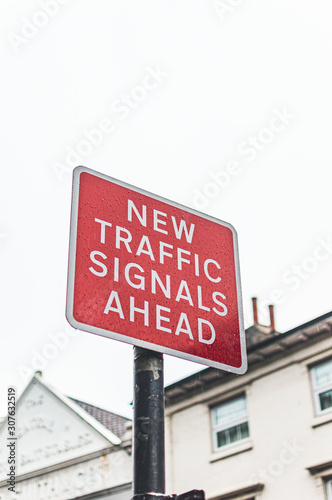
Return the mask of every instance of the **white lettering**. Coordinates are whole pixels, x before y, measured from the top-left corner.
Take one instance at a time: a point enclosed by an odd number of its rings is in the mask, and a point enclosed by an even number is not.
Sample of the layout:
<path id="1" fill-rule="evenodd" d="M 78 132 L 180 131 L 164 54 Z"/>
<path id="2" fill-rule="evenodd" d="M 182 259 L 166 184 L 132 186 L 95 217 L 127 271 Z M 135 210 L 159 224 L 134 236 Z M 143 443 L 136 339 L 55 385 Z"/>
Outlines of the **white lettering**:
<path id="1" fill-rule="evenodd" d="M 109 297 L 106 307 L 105 306 L 104 314 L 108 314 L 110 310 L 111 311 L 118 313 L 121 319 L 124 319 L 123 311 L 121 305 L 119 297 L 117 292 L 113 290 L 112 291 Z M 113 300 L 115 300 L 116 304 L 117 307 L 112 307 Z"/>
<path id="2" fill-rule="evenodd" d="M 132 211 L 134 210 L 135 213 L 142 226 L 146 227 L 147 223 L 146 210 L 146 206 L 144 205 L 142 205 L 142 216 L 139 212 L 137 208 L 132 200 L 128 200 L 128 221 L 132 221 Z"/>
<path id="3" fill-rule="evenodd" d="M 208 311 L 210 311 L 210 308 L 203 305 L 202 302 L 202 287 L 198 285 L 197 287 L 198 301 L 198 307 L 201 309 Z"/>
<path id="4" fill-rule="evenodd" d="M 103 259 L 107 259 L 107 257 L 104 253 L 97 251 L 93 251 L 90 253 L 90 257 L 91 261 L 102 269 L 102 271 L 96 271 L 92 266 L 89 268 L 90 272 L 96 275 L 96 276 L 103 277 L 107 275 L 107 268 L 105 264 L 96 260 L 95 256 L 97 255 L 103 258 Z"/>
<path id="5" fill-rule="evenodd" d="M 219 269 L 221 269 L 220 265 L 215 260 L 211 259 L 207 259 L 204 263 L 204 272 L 207 278 L 212 282 L 217 283 L 221 281 L 221 277 L 216 278 L 212 278 L 209 273 L 208 270 L 208 266 L 211 262 L 212 263 Z"/>
<path id="6" fill-rule="evenodd" d="M 114 281 L 117 282 L 119 281 L 119 258 L 115 257 L 114 260 Z"/>
<path id="7" fill-rule="evenodd" d="M 175 335 L 179 335 L 182 332 L 188 334 L 188 335 L 190 338 L 190 339 L 194 340 L 193 337 L 189 322 L 186 314 L 185 313 L 181 313 L 178 323 L 175 333 Z M 183 328 L 182 326 L 183 322 L 185 323 L 186 327 L 187 328 Z"/>
<path id="8" fill-rule="evenodd" d="M 164 311 L 170 313 L 171 310 L 169 308 L 158 305 L 156 305 L 156 329 L 170 333 L 171 333 L 171 329 L 169 328 L 167 328 L 161 325 L 161 321 L 170 322 L 170 318 L 161 315 L 161 311 Z"/>
<path id="9" fill-rule="evenodd" d="M 199 276 L 199 256 L 198 254 L 194 254 L 195 264 L 195 275 L 198 276 Z"/>
<path id="10" fill-rule="evenodd" d="M 140 283 L 135 283 L 130 279 L 129 272 L 131 268 L 135 268 L 144 273 L 144 269 L 139 265 L 134 263 L 128 263 L 125 268 L 125 278 L 128 284 L 132 287 L 136 289 L 140 289 L 144 290 L 145 288 L 145 281 L 144 277 L 137 274 L 134 275 L 134 279 L 135 277 L 139 282 Z"/>
<path id="11" fill-rule="evenodd" d="M 220 296 L 221 296 L 221 298 L 225 300 L 226 298 L 227 297 L 223 294 L 219 292 L 214 292 L 212 296 L 215 303 L 222 307 L 223 309 L 223 311 L 218 311 L 214 306 L 213 310 L 215 313 L 221 316 L 226 316 L 228 311 L 226 305 L 221 302 L 215 297 Z"/>
<path id="12" fill-rule="evenodd" d="M 181 220 L 178 228 L 177 225 L 176 220 L 174 216 L 171 216 L 175 233 L 177 239 L 181 239 L 183 230 L 184 230 L 187 242 L 191 244 L 193 236 L 195 225 L 196 224 L 191 223 L 189 232 L 186 223 L 184 220 Z"/>
<path id="13" fill-rule="evenodd" d="M 213 326 L 209 321 L 199 318 L 198 319 L 198 338 L 199 342 L 211 345 L 215 340 L 216 336 L 214 327 Z M 203 338 L 203 331 L 202 325 L 205 324 L 210 328 L 211 332 L 211 337 L 208 339 Z"/>
<path id="14" fill-rule="evenodd" d="M 144 235 L 143 235 L 140 242 L 139 246 L 136 253 L 138 256 L 142 253 L 149 255 L 150 259 L 154 261 L 155 259 L 152 250 L 150 242 L 148 236 Z M 147 250 L 146 250 L 143 248 L 146 243 Z"/>
<path id="15" fill-rule="evenodd" d="M 148 301 L 144 301 L 144 309 L 139 308 L 135 306 L 135 298 L 131 296 L 130 299 L 130 321 L 133 322 L 135 321 L 135 312 L 141 313 L 144 314 L 144 324 L 145 326 L 149 326 L 149 314 L 148 316 L 149 309 L 149 305 Z"/>
<path id="16" fill-rule="evenodd" d="M 186 250 L 179 248 L 177 249 L 178 265 L 178 269 L 181 270 L 182 270 L 182 262 L 190 264 L 190 260 L 183 258 L 182 257 L 182 253 L 184 253 L 188 255 L 190 255 L 190 252 Z"/>
<path id="17" fill-rule="evenodd" d="M 181 280 L 181 281 L 175 301 L 179 301 L 181 298 L 186 300 L 191 304 L 189 305 L 193 306 L 193 302 L 191 297 L 187 282 L 185 280 Z M 186 295 L 183 295 L 182 292 L 184 288 L 186 292 Z"/>
<path id="18" fill-rule="evenodd" d="M 168 244 L 160 241 L 160 263 L 163 264 L 164 264 L 164 256 L 166 256 L 172 258 L 173 256 L 173 255 L 169 253 L 164 251 L 164 247 L 169 247 L 167 248 L 173 249 L 173 245 Z"/>
<path id="19" fill-rule="evenodd" d="M 104 244 L 105 244 L 105 240 L 106 226 L 112 227 L 112 224 L 97 218 L 95 218 L 95 222 L 100 223 L 101 225 L 101 229 L 100 242 Z"/>
<path id="20" fill-rule="evenodd" d="M 171 298 L 170 277 L 169 275 L 166 275 L 166 288 L 164 285 L 159 276 L 155 270 L 151 270 L 151 289 L 153 294 L 156 294 L 156 283 L 157 281 L 166 298 Z"/>
<path id="21" fill-rule="evenodd" d="M 132 253 L 129 244 L 132 240 L 132 236 L 130 232 L 130 231 L 125 228 L 118 226 L 116 226 L 116 248 L 119 249 L 120 249 L 120 245 L 121 241 L 124 243 L 129 253 Z M 121 236 L 121 232 L 125 232 L 127 234 L 127 238 Z"/>
<path id="22" fill-rule="evenodd" d="M 169 233 L 165 230 L 160 228 L 159 225 L 166 225 L 166 221 L 162 220 L 158 218 L 159 215 L 167 218 L 167 214 L 162 212 L 155 209 L 154 209 L 153 213 L 154 223 L 154 230 L 165 234 L 167 234 Z"/>

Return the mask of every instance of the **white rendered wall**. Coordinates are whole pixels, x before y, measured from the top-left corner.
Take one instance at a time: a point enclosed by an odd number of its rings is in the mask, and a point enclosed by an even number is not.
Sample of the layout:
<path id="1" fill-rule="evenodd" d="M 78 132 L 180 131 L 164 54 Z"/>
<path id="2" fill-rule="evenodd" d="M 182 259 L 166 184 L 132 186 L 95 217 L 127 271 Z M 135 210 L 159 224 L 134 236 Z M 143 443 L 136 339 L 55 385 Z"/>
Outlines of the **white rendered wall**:
<path id="1" fill-rule="evenodd" d="M 263 482 L 265 486 L 261 498 L 268 500 L 321 500 L 325 499 L 321 480 L 313 478 L 306 467 L 332 460 L 332 411 L 325 424 L 313 427 L 315 419 L 308 368 L 309 363 L 332 356 L 331 340 L 327 340 L 259 369 L 250 371 L 241 377 L 232 377 L 231 381 L 177 404 L 167 408 L 168 419 L 166 436 L 167 464 L 167 481 L 168 493 L 181 493 L 193 489 L 204 489 L 208 499 L 253 483 Z M 213 453 L 211 441 L 210 406 L 230 396 L 239 394 L 242 390 L 246 390 L 249 416 L 250 442 L 246 443 L 247 450 L 231 456 L 221 458 L 225 453 Z M 240 451 L 245 445 L 233 446 L 232 451 Z"/>

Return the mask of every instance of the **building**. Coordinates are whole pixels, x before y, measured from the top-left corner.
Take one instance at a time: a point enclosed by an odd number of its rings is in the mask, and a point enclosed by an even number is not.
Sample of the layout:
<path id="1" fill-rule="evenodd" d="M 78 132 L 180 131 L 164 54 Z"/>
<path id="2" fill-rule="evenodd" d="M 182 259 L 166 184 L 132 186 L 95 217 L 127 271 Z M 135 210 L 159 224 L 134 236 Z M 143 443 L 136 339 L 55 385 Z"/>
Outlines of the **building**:
<path id="1" fill-rule="evenodd" d="M 258 323 L 257 302 L 254 298 L 254 325 L 246 330 L 249 369 L 246 374 L 240 376 L 210 368 L 206 369 L 166 387 L 166 481 L 168 494 L 179 494 L 195 489 L 204 489 L 207 500 L 332 500 L 332 312 L 282 334 L 275 330 L 273 307 L 270 306 L 270 327 Z M 129 500 L 132 496 L 131 420 L 80 401 L 63 396 L 46 383 L 37 372 L 18 400 L 16 410 L 18 471 L 15 496 L 8 491 L 7 477 L 8 469 L 8 421 L 4 420 L 0 428 L 0 500 L 20 499 L 25 500 Z"/>
<path id="2" fill-rule="evenodd" d="M 131 458 L 131 435 L 127 428 L 131 420 L 80 401 L 74 400 L 61 395 L 46 383 L 37 372 L 17 402 L 15 419 L 16 433 L 15 451 L 17 460 L 16 495 L 8 490 L 7 477 L 9 469 L 8 459 L 10 450 L 7 446 L 8 442 L 8 420 L 4 421 L 0 428 L 0 500 L 20 499 L 25 500 L 61 500 L 78 499 L 129 500 L 131 496 L 132 463 Z"/>
<path id="3" fill-rule="evenodd" d="M 209 368 L 166 387 L 166 423 L 167 477 L 168 493 L 180 493 L 195 488 L 204 490 L 208 500 L 281 500 L 332 500 L 332 312 L 282 334 L 275 331 L 273 310 L 270 306 L 271 325 L 267 327 L 259 324 L 257 314 L 257 300 L 253 299 L 255 323 L 246 332 L 249 369 L 246 374 L 239 376 Z"/>

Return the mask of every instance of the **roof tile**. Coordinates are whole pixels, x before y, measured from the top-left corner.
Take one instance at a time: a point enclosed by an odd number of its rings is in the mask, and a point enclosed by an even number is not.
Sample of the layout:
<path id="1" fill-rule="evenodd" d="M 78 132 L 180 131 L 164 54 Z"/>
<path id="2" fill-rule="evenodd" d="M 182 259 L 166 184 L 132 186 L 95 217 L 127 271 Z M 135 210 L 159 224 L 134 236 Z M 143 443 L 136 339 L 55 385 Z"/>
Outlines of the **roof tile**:
<path id="1" fill-rule="evenodd" d="M 108 429 L 121 439 L 122 439 L 127 430 L 126 426 L 127 422 L 130 422 L 130 419 L 108 411 L 90 404 L 77 400 L 73 398 L 69 398 L 73 401 L 86 411 L 86 412 L 92 416 Z"/>

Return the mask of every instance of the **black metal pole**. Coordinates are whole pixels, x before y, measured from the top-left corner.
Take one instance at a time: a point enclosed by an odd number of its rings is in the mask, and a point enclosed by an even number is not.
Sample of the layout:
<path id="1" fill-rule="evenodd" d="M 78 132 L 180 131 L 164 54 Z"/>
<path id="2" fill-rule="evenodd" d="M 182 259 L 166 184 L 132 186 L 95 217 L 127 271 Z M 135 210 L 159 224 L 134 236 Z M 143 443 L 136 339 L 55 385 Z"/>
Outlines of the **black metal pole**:
<path id="1" fill-rule="evenodd" d="M 164 395 L 163 372 L 163 355 L 143 348 L 134 347 L 134 411 L 133 434 L 133 495 L 138 500 L 137 496 L 149 494 L 165 494 L 165 473 L 164 418 Z"/>

